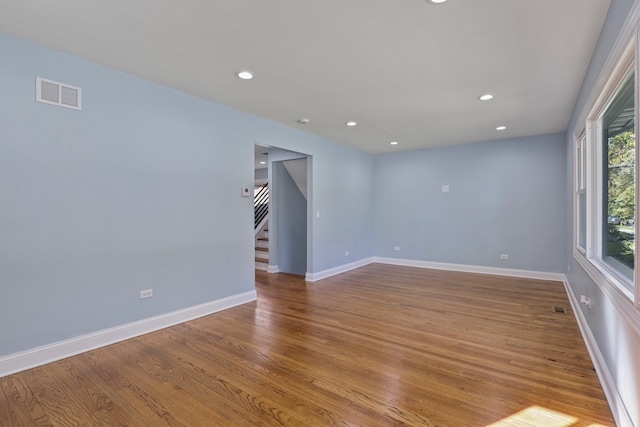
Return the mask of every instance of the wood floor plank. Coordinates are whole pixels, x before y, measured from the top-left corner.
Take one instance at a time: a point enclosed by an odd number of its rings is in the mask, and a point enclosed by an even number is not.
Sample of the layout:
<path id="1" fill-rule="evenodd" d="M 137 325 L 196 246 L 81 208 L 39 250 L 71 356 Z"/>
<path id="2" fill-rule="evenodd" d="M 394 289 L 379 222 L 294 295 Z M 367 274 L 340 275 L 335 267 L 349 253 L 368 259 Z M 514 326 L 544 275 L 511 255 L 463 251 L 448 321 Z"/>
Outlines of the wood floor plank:
<path id="1" fill-rule="evenodd" d="M 35 397 L 31 388 L 24 378 L 26 374 L 19 376 L 11 376 L 0 378 L 0 388 L 2 392 L 0 395 L 0 414 L 4 414 L 0 419 L 0 425 L 19 426 L 44 425 L 49 424 L 49 419 Z"/>
<path id="2" fill-rule="evenodd" d="M 74 388 L 69 386 L 67 373 L 64 360 L 59 363 L 46 365 L 27 371 L 25 381 L 29 384 L 29 389 L 39 404 L 38 413 L 42 412 L 35 425 L 66 425 L 99 424 L 95 415 L 83 405 Z"/>
<path id="3" fill-rule="evenodd" d="M 131 399 L 127 399 L 121 392 L 121 387 L 115 385 L 112 375 L 107 372 L 113 372 L 112 368 L 103 368 L 105 361 L 95 354 L 101 350 L 94 350 L 96 351 L 82 354 L 69 359 L 79 370 L 81 375 L 86 382 L 90 383 L 107 396 L 109 400 L 114 403 L 111 410 L 130 421 L 124 422 L 119 425 L 142 426 L 152 426 L 151 419 L 143 415 L 143 411 L 136 408 L 137 402 Z"/>
<path id="4" fill-rule="evenodd" d="M 503 425 L 546 426 L 555 421 L 573 427 L 615 425 L 562 284 L 558 282 L 373 264 L 311 284 L 293 275 L 256 272 L 257 301 L 18 374 L 0 378 L 0 426 L 74 425 L 193 426 L 378 426 L 483 427 Z M 566 307 L 568 314 L 553 313 L 552 306 Z"/>
<path id="5" fill-rule="evenodd" d="M 309 379 L 303 370 L 297 370 L 290 364 L 279 363 L 274 359 L 269 358 L 262 348 L 269 345 L 267 341 L 246 346 L 246 341 L 232 338 L 244 329 L 225 328 L 224 334 L 218 334 L 210 330 L 210 325 L 206 325 L 199 331 L 192 330 L 189 334 L 191 339 L 187 345 L 194 347 L 194 342 L 200 342 L 205 344 L 200 350 L 193 348 L 196 352 L 202 351 L 198 359 L 202 362 L 203 366 L 214 367 L 217 375 L 225 374 L 225 380 L 233 381 L 248 390 L 254 395 L 268 395 L 277 394 L 288 402 L 288 407 L 296 412 L 296 418 L 304 420 L 303 425 L 332 425 L 336 422 L 330 417 L 330 410 L 333 405 L 331 400 L 325 399 L 315 390 L 311 394 L 312 400 L 307 399 L 310 391 L 306 388 L 313 384 L 313 379 Z M 343 411 L 348 405 L 351 413 L 358 412 L 350 400 L 347 404 L 342 406 Z M 301 379 L 305 382 L 303 387 L 296 387 L 294 383 Z M 197 326 L 199 322 L 192 322 L 190 326 Z M 176 334 L 167 334 L 172 339 Z M 370 421 L 367 425 L 376 425 Z M 320 407 L 319 402 L 324 403 Z"/>
<path id="6" fill-rule="evenodd" d="M 115 409 L 115 405 L 109 394 L 104 391 L 83 371 L 76 364 L 73 359 L 66 359 L 58 363 L 59 369 L 55 379 L 55 383 L 64 387 L 64 394 L 65 398 L 72 396 L 77 405 L 84 407 L 87 411 L 94 419 L 96 425 L 105 426 L 114 426 L 131 425 L 135 422 L 122 411 Z"/>
<path id="7" fill-rule="evenodd" d="M 278 422 L 288 425 L 304 425 L 301 421 L 279 408 L 275 402 L 267 396 L 273 393 L 253 394 L 249 386 L 251 382 L 243 378 L 242 372 L 236 368 L 236 364 L 211 364 L 211 352 L 203 353 L 195 353 L 193 346 L 188 346 L 188 358 L 181 357 L 186 361 L 181 364 L 180 359 L 176 357 L 171 365 L 171 371 L 180 366 L 180 377 L 173 377 L 168 381 L 161 381 L 174 389 L 174 398 L 183 408 L 185 413 L 193 413 L 188 407 L 200 406 L 201 425 L 213 425 L 216 411 L 209 406 L 209 398 L 214 397 L 209 392 L 204 396 L 191 393 L 194 385 L 194 381 L 184 381 L 187 377 L 198 380 L 201 384 L 205 384 L 218 395 L 217 399 L 225 399 L 224 409 L 231 408 L 235 405 L 242 408 L 241 414 L 245 418 L 250 414 L 254 415 L 256 420 L 263 421 L 271 417 L 275 418 Z M 129 361 L 135 358 L 135 364 L 130 371 L 135 371 L 136 366 L 146 366 L 146 373 L 153 377 L 160 373 L 168 380 L 170 371 L 163 372 L 158 365 L 150 365 L 148 358 L 144 357 L 145 352 L 136 352 L 135 357 L 128 356 L 128 360 L 119 359 L 127 366 L 131 367 Z M 163 352 L 167 353 L 172 350 L 163 345 Z M 194 353 L 198 354 L 197 363 L 193 361 Z M 183 350 L 192 340 L 180 346 Z M 185 391 L 189 395 L 181 396 Z M 158 340 L 154 340 L 155 346 Z"/>

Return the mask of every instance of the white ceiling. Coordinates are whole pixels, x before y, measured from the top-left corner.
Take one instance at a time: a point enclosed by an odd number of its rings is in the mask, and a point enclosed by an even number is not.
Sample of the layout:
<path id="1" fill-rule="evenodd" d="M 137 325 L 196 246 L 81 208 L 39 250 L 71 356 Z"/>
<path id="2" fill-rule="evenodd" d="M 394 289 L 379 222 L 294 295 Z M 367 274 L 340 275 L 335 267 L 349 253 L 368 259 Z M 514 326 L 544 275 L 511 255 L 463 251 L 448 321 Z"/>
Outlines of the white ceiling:
<path id="1" fill-rule="evenodd" d="M 0 30 L 77 56 L 367 151 L 374 153 L 498 139 L 564 131 L 611 0 L 451 0 L 436 6 L 421 0 L 133 0 L 0 0 Z M 251 82 L 237 79 L 234 73 L 247 68 L 257 75 Z M 484 103 L 476 100 L 482 93 L 493 93 L 495 98 Z M 344 126 L 349 119 L 359 122 L 355 128 Z M 310 124 L 296 123 L 300 118 L 310 118 Z M 498 125 L 506 125 L 508 130 L 496 131 Z"/>

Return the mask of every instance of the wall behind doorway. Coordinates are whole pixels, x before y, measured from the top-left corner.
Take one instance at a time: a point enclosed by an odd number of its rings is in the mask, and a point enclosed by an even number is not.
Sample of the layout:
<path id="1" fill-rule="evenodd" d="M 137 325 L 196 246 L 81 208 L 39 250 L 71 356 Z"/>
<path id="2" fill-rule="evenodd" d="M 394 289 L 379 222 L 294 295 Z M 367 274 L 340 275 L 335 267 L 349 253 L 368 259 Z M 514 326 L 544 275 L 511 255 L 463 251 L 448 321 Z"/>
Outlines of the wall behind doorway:
<path id="1" fill-rule="evenodd" d="M 292 162 L 301 162 L 306 165 L 307 158 L 273 163 L 273 183 L 275 196 L 274 200 L 276 216 L 275 220 L 277 237 L 277 260 L 280 271 L 300 275 L 307 275 L 307 199 L 301 191 L 299 186 L 289 172 L 287 165 Z M 304 172 L 306 175 L 306 166 Z"/>
<path id="2" fill-rule="evenodd" d="M 286 167 L 286 162 L 308 162 L 308 156 L 304 154 L 283 149 L 271 147 L 269 151 L 269 182 L 271 187 L 270 218 L 269 231 L 270 265 L 271 269 L 277 267 L 279 271 L 301 275 L 305 275 L 308 271 L 308 238 L 310 234 L 307 220 L 309 213 L 308 202 L 307 198 L 312 196 L 312 191 L 307 191 L 307 197 L 302 194 L 298 186 Z"/>

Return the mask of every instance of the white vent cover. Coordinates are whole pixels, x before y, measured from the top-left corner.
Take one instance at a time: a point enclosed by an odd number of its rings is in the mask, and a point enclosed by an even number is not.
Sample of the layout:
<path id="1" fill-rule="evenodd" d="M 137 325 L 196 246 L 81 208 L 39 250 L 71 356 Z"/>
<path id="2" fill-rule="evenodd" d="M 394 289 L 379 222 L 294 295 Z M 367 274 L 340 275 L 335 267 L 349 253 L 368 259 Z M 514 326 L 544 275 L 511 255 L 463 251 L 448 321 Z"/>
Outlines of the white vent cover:
<path id="1" fill-rule="evenodd" d="M 76 87 L 61 83 L 39 77 L 36 77 L 36 101 L 59 106 L 80 110 L 82 109 L 82 92 L 81 88 Z"/>

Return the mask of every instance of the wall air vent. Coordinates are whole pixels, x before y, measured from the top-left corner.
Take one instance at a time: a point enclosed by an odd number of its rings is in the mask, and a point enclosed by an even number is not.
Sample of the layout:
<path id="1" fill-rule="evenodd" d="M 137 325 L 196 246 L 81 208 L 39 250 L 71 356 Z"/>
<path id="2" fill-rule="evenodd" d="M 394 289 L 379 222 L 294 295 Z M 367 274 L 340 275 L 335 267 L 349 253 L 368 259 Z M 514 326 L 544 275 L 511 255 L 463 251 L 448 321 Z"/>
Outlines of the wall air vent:
<path id="1" fill-rule="evenodd" d="M 36 77 L 36 101 L 59 106 L 78 110 L 82 110 L 82 92 L 81 88 L 76 87 L 46 79 L 40 77 Z"/>

